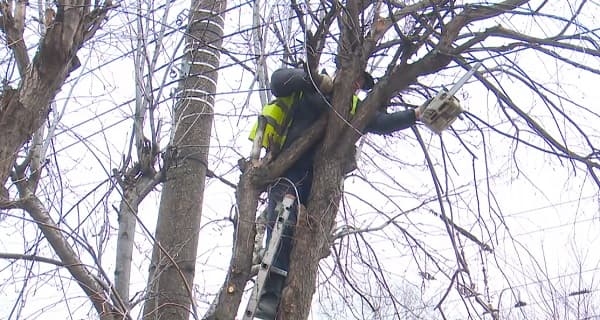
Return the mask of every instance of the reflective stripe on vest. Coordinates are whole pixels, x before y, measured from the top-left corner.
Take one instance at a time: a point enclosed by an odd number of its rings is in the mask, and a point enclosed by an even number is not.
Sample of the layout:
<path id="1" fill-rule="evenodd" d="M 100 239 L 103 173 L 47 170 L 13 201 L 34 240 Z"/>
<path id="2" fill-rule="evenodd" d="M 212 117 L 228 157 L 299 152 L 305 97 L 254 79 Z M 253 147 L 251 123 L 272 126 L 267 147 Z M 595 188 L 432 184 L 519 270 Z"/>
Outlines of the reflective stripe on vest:
<path id="1" fill-rule="evenodd" d="M 357 106 L 359 101 L 359 97 L 357 95 L 353 95 L 352 100 L 351 116 L 352 114 L 353 116 L 356 112 Z"/>

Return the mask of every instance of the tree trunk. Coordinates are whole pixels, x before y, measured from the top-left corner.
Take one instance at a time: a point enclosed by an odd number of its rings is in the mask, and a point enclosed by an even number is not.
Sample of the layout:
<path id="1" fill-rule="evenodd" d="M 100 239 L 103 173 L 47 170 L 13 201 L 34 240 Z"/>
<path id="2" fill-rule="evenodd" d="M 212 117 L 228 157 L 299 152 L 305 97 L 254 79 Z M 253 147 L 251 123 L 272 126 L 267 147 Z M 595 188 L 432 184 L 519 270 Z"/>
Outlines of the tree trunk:
<path id="1" fill-rule="evenodd" d="M 125 307 L 129 308 L 129 293 L 132 257 L 133 253 L 135 231 L 136 229 L 138 208 L 140 203 L 151 190 L 158 184 L 161 177 L 161 173 L 156 173 L 154 177 L 149 177 L 141 176 L 133 181 L 128 181 L 127 179 L 137 174 L 137 170 L 132 170 L 132 173 L 124 175 L 126 179 L 123 183 L 123 195 L 119 209 L 119 226 L 116 255 L 115 270 L 115 289 L 120 298 L 123 302 Z"/>
<path id="2" fill-rule="evenodd" d="M 156 50 L 152 56 L 149 53 L 149 49 L 143 35 L 147 33 L 141 20 L 149 18 L 143 14 L 142 3 L 138 1 L 137 8 L 139 16 L 137 20 L 137 41 L 133 61 L 135 65 L 135 78 L 136 88 L 135 109 L 133 131 L 137 156 L 137 162 L 130 168 L 126 170 L 127 161 L 124 165 L 123 174 L 119 180 L 122 191 L 122 196 L 118 214 L 119 225 L 115 266 L 115 286 L 117 294 L 121 297 L 125 304 L 129 309 L 129 299 L 131 267 L 137 222 L 138 206 L 146 196 L 163 178 L 163 170 L 157 173 L 154 168 L 159 156 L 158 135 L 154 124 L 153 107 L 155 109 L 152 85 L 153 78 L 156 68 L 156 64 L 160 50 Z M 165 33 L 170 5 L 169 2 L 165 8 L 160 30 L 156 35 L 159 46 Z M 147 122 L 150 128 L 150 139 L 146 138 L 143 130 Z"/>
<path id="3" fill-rule="evenodd" d="M 244 173 L 241 177 L 236 190 L 236 199 L 239 211 L 235 231 L 235 240 L 230 265 L 225 282 L 204 318 L 208 320 L 223 320 L 234 319 L 239 307 L 245 285 L 249 279 L 254 249 L 254 240 L 256 236 L 255 220 L 258 198 L 265 186 L 281 175 L 321 136 L 326 124 L 326 117 L 321 117 L 307 132 L 304 136 L 300 138 L 290 147 L 277 156 L 277 161 L 271 162 L 264 158 L 259 161 L 251 161 L 241 164 Z"/>
<path id="4" fill-rule="evenodd" d="M 213 114 L 214 93 L 216 92 L 217 71 L 219 64 L 219 49 L 222 43 L 223 27 L 223 15 L 226 4 L 225 0 L 192 0 L 186 44 L 182 79 L 177 97 L 178 101 L 175 108 L 175 119 L 166 179 L 162 192 L 154 246 L 148 281 L 148 292 L 143 311 L 144 319 L 188 319 L 191 313 L 197 318 L 192 293 L 200 222 Z"/>
<path id="5" fill-rule="evenodd" d="M 338 204 L 341 198 L 341 181 L 343 177 L 344 159 L 331 153 L 323 153 L 320 159 L 315 165 L 312 191 L 308 203 L 308 208 L 300 210 L 294 236 L 294 246 L 291 254 L 289 275 L 283 292 L 281 305 L 277 319 L 296 320 L 304 320 L 308 318 L 313 295 L 316 288 L 316 278 L 319 262 L 328 252 L 330 245 L 330 236 L 338 209 Z"/>
<path id="6" fill-rule="evenodd" d="M 331 231 L 334 225 L 339 203 L 342 195 L 341 184 L 348 163 L 350 150 L 359 135 L 343 135 L 345 131 L 352 130 L 340 115 L 347 117 L 351 103 L 352 91 L 352 81 L 347 80 L 357 78 L 354 74 L 341 71 L 338 76 L 345 80 L 338 83 L 333 95 L 333 106 L 336 111 L 329 114 L 324 138 L 320 149 L 316 156 L 315 160 L 312 187 L 307 207 L 300 209 L 294 237 L 294 244 L 290 259 L 290 270 L 283 293 L 278 315 L 278 319 L 295 320 L 306 320 L 309 314 L 313 295 L 316 289 L 316 277 L 320 260 L 326 256 L 330 247 Z"/>
<path id="7" fill-rule="evenodd" d="M 0 128 L 2 128 L 2 139 L 0 139 L 0 186 L 5 184 L 18 152 L 36 130 L 42 125 L 48 114 L 51 102 L 55 97 L 70 72 L 78 66 L 77 52 L 86 40 L 92 37 L 106 16 L 111 4 L 108 0 L 105 6 L 99 7 L 91 12 L 89 7 L 84 0 L 72 1 L 57 1 L 57 15 L 41 41 L 40 47 L 35 56 L 31 65 L 22 67 L 21 81 L 17 89 L 3 88 L 0 100 Z M 0 4 L 1 21 L 4 25 L 0 29 L 6 32 L 11 30 L 14 19 L 6 4 Z M 18 45 L 9 44 L 17 56 L 21 55 Z"/>
<path id="8" fill-rule="evenodd" d="M 252 182 L 255 167 L 252 167 L 243 174 L 238 185 L 236 192 L 236 199 L 239 211 L 235 228 L 235 240 L 229 270 L 225 281 L 210 309 L 203 319 L 212 320 L 220 320 L 235 319 L 242 297 L 246 283 L 249 279 L 252 262 L 255 234 L 256 236 L 255 220 L 257 205 L 257 200 L 260 194 L 260 190 Z"/>
<path id="9" fill-rule="evenodd" d="M 327 255 L 330 245 L 330 234 L 334 224 L 341 195 L 340 182 L 343 176 L 343 162 L 332 157 L 327 157 L 328 161 L 319 161 L 315 167 L 313 182 L 313 188 L 315 192 L 311 192 L 308 208 L 300 210 L 294 238 L 294 245 L 290 260 L 290 270 L 286 286 L 283 292 L 281 306 L 279 310 L 278 319 L 294 320 L 299 319 L 303 320 L 308 318 L 313 295 L 315 293 L 317 272 L 320 260 Z"/>

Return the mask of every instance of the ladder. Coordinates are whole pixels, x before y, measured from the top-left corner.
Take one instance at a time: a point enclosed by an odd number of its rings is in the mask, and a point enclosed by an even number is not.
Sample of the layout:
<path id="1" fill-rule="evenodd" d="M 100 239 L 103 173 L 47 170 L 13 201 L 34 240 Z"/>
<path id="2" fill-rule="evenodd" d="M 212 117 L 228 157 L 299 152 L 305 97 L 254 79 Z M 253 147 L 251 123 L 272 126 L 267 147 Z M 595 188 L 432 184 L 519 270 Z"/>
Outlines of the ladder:
<path id="1" fill-rule="evenodd" d="M 279 245 L 283 232 L 285 226 L 289 220 L 290 212 L 295 200 L 295 196 L 287 193 L 284 197 L 282 202 L 277 205 L 276 210 L 278 217 L 274 226 L 268 247 L 260 264 L 256 282 L 251 295 L 246 309 L 243 316 L 242 320 L 252 320 L 257 310 L 258 304 L 263 291 L 266 280 L 270 272 L 274 272 L 287 277 L 287 272 L 271 265 L 279 248 Z"/>

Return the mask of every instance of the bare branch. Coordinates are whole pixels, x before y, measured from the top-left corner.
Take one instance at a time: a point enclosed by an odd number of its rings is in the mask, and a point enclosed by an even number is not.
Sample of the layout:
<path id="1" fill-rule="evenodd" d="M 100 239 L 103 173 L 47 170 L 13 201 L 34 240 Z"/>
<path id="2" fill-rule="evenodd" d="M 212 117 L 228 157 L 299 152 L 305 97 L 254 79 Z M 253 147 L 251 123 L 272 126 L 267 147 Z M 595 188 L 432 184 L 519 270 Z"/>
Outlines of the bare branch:
<path id="1" fill-rule="evenodd" d="M 85 40 L 92 36 L 102 22 L 106 14 L 111 7 L 110 2 L 93 12 L 99 13 L 91 16 L 86 16 L 84 2 L 77 0 L 74 6 L 63 1 L 59 3 L 55 21 L 48 29 L 33 60 L 34 67 L 26 68 L 30 64 L 23 57 L 19 58 L 22 79 L 17 90 L 4 88 L 2 98 L 2 105 L 0 109 L 0 127 L 5 128 L 4 137 L 0 146 L 0 180 L 5 182 L 18 151 L 25 142 L 42 124 L 48 113 L 50 103 L 71 71 L 80 65 L 76 54 L 83 44 Z M 5 23 L 5 27 L 13 24 L 9 9 L 5 2 L 1 2 L 0 9 Z M 25 45 L 21 39 L 13 39 L 9 36 L 9 41 L 19 48 L 16 52 L 17 56 L 26 55 Z M 14 31 L 4 29 L 9 33 Z M 90 24 L 95 27 L 89 29 Z"/>
<path id="2" fill-rule="evenodd" d="M 65 266 L 63 262 L 58 260 L 48 258 L 35 255 L 16 254 L 6 253 L 0 253 L 0 259 L 19 260 L 23 260 L 32 261 L 51 264 L 56 266 L 63 267 Z"/>
<path id="3" fill-rule="evenodd" d="M 110 302 L 110 293 L 105 290 L 105 286 L 100 283 L 87 269 L 78 257 L 78 255 L 62 235 L 60 229 L 53 220 L 39 199 L 34 195 L 25 187 L 21 187 L 19 191 L 22 199 L 23 199 L 21 208 L 27 211 L 36 222 L 40 228 L 45 237 L 61 260 L 64 265 L 78 282 L 82 289 L 90 299 L 99 315 L 102 320 L 111 320 L 117 317 L 127 316 L 122 311 Z"/>
<path id="4" fill-rule="evenodd" d="M 17 3 L 17 7 L 15 11 L 15 15 L 13 17 L 12 8 L 6 1 L 0 2 L 0 28 L 6 35 L 7 43 L 8 47 L 12 49 L 18 67 L 19 73 L 22 77 L 25 75 L 27 67 L 29 66 L 30 60 L 27 51 L 26 45 L 23 38 L 26 1 L 19 0 Z"/>

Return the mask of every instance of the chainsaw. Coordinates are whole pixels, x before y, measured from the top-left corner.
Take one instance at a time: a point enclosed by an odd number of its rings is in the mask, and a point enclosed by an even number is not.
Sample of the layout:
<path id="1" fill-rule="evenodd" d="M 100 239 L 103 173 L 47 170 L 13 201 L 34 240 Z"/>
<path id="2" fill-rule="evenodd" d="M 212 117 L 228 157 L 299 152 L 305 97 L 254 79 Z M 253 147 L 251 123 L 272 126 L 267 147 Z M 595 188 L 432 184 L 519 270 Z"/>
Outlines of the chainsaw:
<path id="1" fill-rule="evenodd" d="M 459 100 L 454 96 L 458 91 L 477 70 L 481 66 L 481 62 L 477 62 L 458 82 L 454 84 L 450 90 L 445 89 L 439 92 L 435 97 L 419 107 L 422 122 L 431 130 L 436 133 L 439 134 L 450 126 L 460 115 L 464 111 L 461 106 Z"/>

